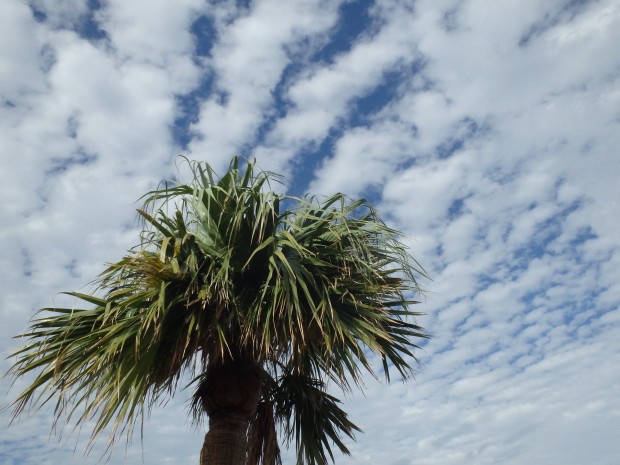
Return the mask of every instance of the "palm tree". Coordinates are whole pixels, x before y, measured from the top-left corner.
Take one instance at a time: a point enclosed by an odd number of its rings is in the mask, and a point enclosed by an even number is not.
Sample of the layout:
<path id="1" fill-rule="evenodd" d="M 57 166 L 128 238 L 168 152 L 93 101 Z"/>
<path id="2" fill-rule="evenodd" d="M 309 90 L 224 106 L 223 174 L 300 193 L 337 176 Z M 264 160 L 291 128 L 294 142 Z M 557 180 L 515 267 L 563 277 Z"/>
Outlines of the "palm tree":
<path id="1" fill-rule="evenodd" d="M 286 443 L 295 442 L 298 464 L 319 465 L 333 459 L 331 445 L 348 454 L 343 438 L 359 430 L 327 389 L 330 381 L 346 392 L 361 383 L 364 370 L 376 376 L 382 371 L 388 382 L 394 369 L 406 380 L 412 375 L 414 339 L 427 336 L 415 322 L 407 295 L 419 291 L 416 279 L 425 273 L 406 251 L 397 232 L 387 227 L 367 201 L 350 202 L 340 193 L 319 201 L 315 197 L 295 198 L 274 194 L 269 185 L 278 177 L 256 168 L 255 162 L 248 162 L 243 171 L 236 156 L 225 174 L 218 179 L 210 165 L 187 161 L 194 176 L 188 184 L 165 185 L 144 195 L 144 207 L 138 211 L 144 226 L 139 245 L 118 262 L 110 264 L 98 277 L 92 294 L 68 293 L 86 303 L 85 309 L 47 308 L 22 336 L 29 340 L 18 352 L 9 374 L 17 378 L 34 370 L 35 379 L 13 404 L 16 417 L 32 404 L 40 405 L 56 397 L 55 417 L 80 423 L 95 420 L 91 440 L 107 430 L 111 446 L 120 434 L 130 435 L 138 419 L 175 392 L 180 382 L 191 380 L 190 414 L 196 422 L 208 415 L 209 427 L 200 456 L 200 464 L 229 465 L 281 465 L 278 432 Z M 382 369 L 373 367 L 372 353 L 382 359 Z"/>

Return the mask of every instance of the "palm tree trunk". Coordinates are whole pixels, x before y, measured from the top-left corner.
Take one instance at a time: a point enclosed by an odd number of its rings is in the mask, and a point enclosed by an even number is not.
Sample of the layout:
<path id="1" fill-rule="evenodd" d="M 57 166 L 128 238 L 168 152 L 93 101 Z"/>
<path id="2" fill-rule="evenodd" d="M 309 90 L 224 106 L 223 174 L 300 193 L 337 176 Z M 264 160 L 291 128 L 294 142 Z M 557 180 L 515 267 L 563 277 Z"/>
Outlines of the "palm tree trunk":
<path id="1" fill-rule="evenodd" d="M 232 360 L 210 362 L 207 368 L 206 378 L 197 393 L 201 400 L 204 409 L 209 416 L 209 430 L 206 434 L 200 457 L 200 465 L 245 465 L 247 452 L 247 432 L 250 420 L 255 415 L 260 395 L 261 381 L 261 370 L 259 364 L 250 358 L 240 356 Z"/>
<path id="2" fill-rule="evenodd" d="M 200 465 L 245 465 L 246 461 L 248 418 L 240 415 L 224 415 L 210 418 L 209 423 L 209 430 L 206 434 L 200 457 Z"/>

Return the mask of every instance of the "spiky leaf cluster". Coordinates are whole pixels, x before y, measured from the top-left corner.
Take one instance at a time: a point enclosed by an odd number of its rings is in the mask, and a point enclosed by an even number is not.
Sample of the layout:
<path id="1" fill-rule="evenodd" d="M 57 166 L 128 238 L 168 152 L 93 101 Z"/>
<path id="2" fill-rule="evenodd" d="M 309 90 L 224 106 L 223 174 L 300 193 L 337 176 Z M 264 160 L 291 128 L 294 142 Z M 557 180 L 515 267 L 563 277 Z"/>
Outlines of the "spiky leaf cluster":
<path id="1" fill-rule="evenodd" d="M 248 462 L 252 465 L 280 463 L 277 431 L 297 446 L 299 463 L 322 464 L 333 458 L 330 443 L 347 453 L 342 434 L 351 437 L 357 429 L 326 388 L 330 381 L 347 391 L 351 383 L 360 384 L 364 371 L 377 375 L 369 354 L 379 355 L 387 380 L 394 369 L 405 379 L 412 374 L 414 339 L 427 337 L 415 321 L 408 296 L 419 291 L 416 278 L 425 274 L 399 240 L 399 234 L 386 226 L 367 200 L 351 201 L 340 193 L 324 199 L 309 197 L 298 199 L 276 194 L 269 184 L 278 178 L 270 172 L 257 170 L 254 161 L 241 170 L 236 156 L 225 174 L 218 178 L 208 164 L 188 162 L 194 176 L 190 182 L 165 185 L 145 195 L 139 215 L 145 221 L 140 244 L 117 262 L 109 264 L 99 276 L 92 294 L 68 293 L 84 302 L 89 308 L 46 308 L 22 337 L 29 341 L 16 355 L 16 362 L 9 373 L 18 377 L 34 371 L 37 377 L 15 402 L 16 416 L 32 402 L 41 404 L 56 398 L 55 415 L 81 424 L 94 419 L 93 438 L 110 428 L 112 441 L 123 433 L 130 434 L 137 420 L 154 405 L 173 395 L 181 378 L 189 374 L 199 386 L 209 361 L 245 354 L 263 366 L 263 381 L 258 409 L 248 431 L 249 445 Z M 190 410 L 197 420 L 204 414 L 197 391 Z"/>

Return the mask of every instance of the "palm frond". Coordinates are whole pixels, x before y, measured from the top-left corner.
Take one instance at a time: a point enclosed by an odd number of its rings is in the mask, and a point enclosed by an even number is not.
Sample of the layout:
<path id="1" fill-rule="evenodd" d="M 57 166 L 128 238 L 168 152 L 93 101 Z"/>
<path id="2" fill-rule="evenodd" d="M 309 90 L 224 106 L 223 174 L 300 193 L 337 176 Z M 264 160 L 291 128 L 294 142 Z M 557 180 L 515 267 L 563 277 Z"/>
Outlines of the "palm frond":
<path id="1" fill-rule="evenodd" d="M 142 196 L 143 206 L 137 211 L 143 227 L 138 245 L 117 262 L 108 265 L 95 282 L 94 293 L 69 293 L 89 308 L 47 308 L 21 337 L 27 340 L 9 374 L 18 377 L 34 372 L 37 376 L 13 403 L 16 417 L 30 405 L 42 405 L 56 397 L 55 415 L 83 424 L 94 420 L 92 439 L 109 429 L 111 445 L 120 434 L 130 434 L 138 419 L 174 392 L 184 372 L 193 377 L 197 386 L 189 411 L 196 422 L 206 414 L 201 395 L 209 365 L 230 363 L 238 355 L 265 370 L 260 401 L 248 429 L 248 465 L 281 465 L 276 432 L 298 447 L 298 464 L 321 465 L 333 458 L 331 444 L 348 454 L 344 441 L 359 430 L 340 407 L 338 399 L 327 392 L 328 381 L 346 391 L 362 384 L 364 372 L 379 376 L 370 358 L 373 353 L 382 359 L 386 380 L 394 370 L 405 380 L 413 375 L 415 341 L 428 336 L 416 323 L 412 297 L 421 292 L 418 281 L 427 274 L 409 254 L 398 232 L 387 226 L 367 200 L 352 201 L 340 193 L 324 199 L 284 197 L 271 191 L 270 183 L 279 179 L 275 174 L 256 169 L 256 162 L 248 162 L 243 170 L 236 156 L 225 174 L 219 177 L 208 164 L 187 161 L 194 177 L 187 183 L 168 183 Z"/>
<path id="2" fill-rule="evenodd" d="M 416 278 L 427 275 L 422 269 L 413 267 L 414 262 L 398 239 L 397 233 L 382 222 L 372 207 L 365 201 L 349 202 L 339 193 L 319 203 L 313 198 L 302 200 L 293 213 L 283 216 L 276 233 L 277 246 L 269 260 L 268 271 L 260 293 L 251 305 L 248 314 L 248 333 L 259 340 L 260 349 L 266 354 L 274 350 L 302 370 L 314 366 L 317 371 L 324 371 L 346 389 L 349 375 L 357 384 L 361 379 L 360 366 L 373 373 L 365 351 L 366 347 L 386 360 L 385 373 L 389 380 L 389 366 L 393 366 L 405 378 L 412 374 L 411 359 L 414 338 L 426 337 L 421 327 L 412 321 L 419 314 L 408 309 L 411 303 L 406 294 L 420 292 Z"/>
<path id="3" fill-rule="evenodd" d="M 259 403 L 257 407 L 255 416 L 250 423 L 248 434 L 248 448 L 247 465 L 282 465 L 282 463 L 278 439 L 273 400 L 263 398 Z"/>
<path id="4" fill-rule="evenodd" d="M 297 464 L 321 465 L 334 460 L 331 444 L 335 444 L 342 453 L 349 455 L 349 451 L 342 439 L 343 435 L 354 440 L 354 433 L 362 430 L 349 420 L 345 411 L 340 408 L 338 399 L 327 393 L 325 384 L 318 379 L 285 370 L 277 380 L 277 387 L 271 392 L 275 417 L 283 425 L 285 441 L 290 442 L 294 440 L 297 451 Z"/>

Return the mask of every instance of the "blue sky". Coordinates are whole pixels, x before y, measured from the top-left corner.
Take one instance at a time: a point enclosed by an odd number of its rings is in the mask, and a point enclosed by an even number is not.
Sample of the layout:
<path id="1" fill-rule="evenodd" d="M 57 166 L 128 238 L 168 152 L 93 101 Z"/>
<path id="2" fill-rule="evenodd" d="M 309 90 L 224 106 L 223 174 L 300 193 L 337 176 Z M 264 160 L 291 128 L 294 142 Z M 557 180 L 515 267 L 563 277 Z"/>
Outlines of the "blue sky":
<path id="1" fill-rule="evenodd" d="M 0 182 L 2 225 L 0 232 L 0 342 L 7 357 L 20 343 L 10 338 L 24 329 L 36 309 L 65 302 L 59 291 L 84 289 L 108 261 L 116 260 L 137 241 L 134 218 L 137 199 L 161 180 L 173 178 L 179 153 L 223 169 L 233 153 L 256 158 L 261 167 L 284 174 L 289 194 L 341 192 L 371 199 L 389 223 L 405 233 L 405 242 L 431 275 L 419 322 L 434 335 L 419 353 L 421 364 L 414 382 L 387 385 L 368 379 L 366 394 L 347 395 L 344 406 L 365 432 L 349 445 L 353 457 L 337 457 L 338 464 L 439 465 L 529 464 L 534 465 L 617 465 L 620 422 L 620 236 L 620 153 L 620 6 L 617 1 L 531 0 L 492 2 L 471 0 L 279 1 L 131 0 L 5 0 L 0 3 Z M 204 432 L 193 430 L 185 419 L 184 391 L 155 410 L 144 426 L 144 437 L 114 451 L 111 463 L 141 464 L 196 463 Z M 95 464 L 99 456 L 82 457 L 89 434 L 49 434 L 52 417 L 45 408 L 1 431 L 0 464 Z M 9 399 L 24 383 L 1 386 Z"/>

